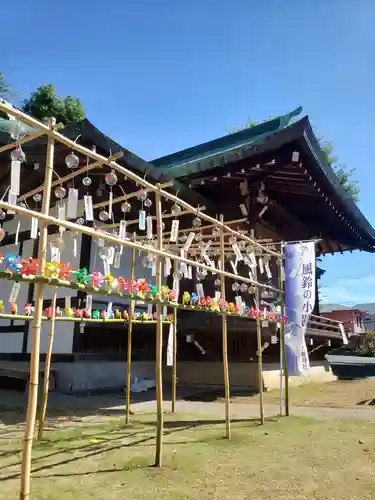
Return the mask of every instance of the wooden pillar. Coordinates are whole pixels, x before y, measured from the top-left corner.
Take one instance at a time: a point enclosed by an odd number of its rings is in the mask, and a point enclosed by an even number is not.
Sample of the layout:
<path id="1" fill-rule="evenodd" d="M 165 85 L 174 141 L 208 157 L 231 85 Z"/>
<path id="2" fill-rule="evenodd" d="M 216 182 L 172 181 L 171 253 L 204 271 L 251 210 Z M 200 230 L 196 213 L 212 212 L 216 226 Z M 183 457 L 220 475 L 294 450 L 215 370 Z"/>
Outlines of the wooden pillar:
<path id="1" fill-rule="evenodd" d="M 260 417 L 261 425 L 264 425 L 264 408 L 263 385 L 263 374 L 262 351 L 262 332 L 261 319 L 257 317 L 256 321 L 257 333 L 257 339 L 258 361 L 258 387 L 259 395 L 260 413 Z M 256 302 L 260 311 L 260 297 L 259 288 L 260 287 L 256 286 L 256 293 L 255 291 L 256 298 Z M 255 274 L 255 279 L 257 279 L 256 272 Z"/>
<path id="2" fill-rule="evenodd" d="M 172 403 L 171 410 L 174 414 L 176 405 L 177 385 L 177 308 L 173 308 L 173 327 L 172 325 L 173 331 L 173 354 L 172 377 Z"/>
<path id="3" fill-rule="evenodd" d="M 157 409 L 157 426 L 156 443 L 155 466 L 160 468 L 162 465 L 163 428 L 163 397 L 162 374 L 162 359 L 163 337 L 162 307 L 159 302 L 156 306 L 156 387 Z M 155 192 L 157 226 L 157 249 L 162 250 L 163 243 L 162 238 L 163 236 L 161 198 L 160 191 Z M 159 292 L 162 284 L 161 275 L 161 259 L 160 255 L 156 255 L 156 286 Z"/>
<path id="4" fill-rule="evenodd" d="M 20 500 L 28 500 L 30 497 L 30 481 L 32 450 L 32 446 L 36 416 L 38 391 L 40 347 L 40 335 L 43 305 L 44 284 L 37 283 L 35 289 L 35 311 L 32 328 L 32 345 L 30 361 L 30 368 L 29 387 L 27 411 L 21 468 L 21 479 Z M 55 141 L 52 136 L 48 136 L 47 152 L 45 174 L 42 209 L 42 214 L 48 215 L 50 207 L 51 185 L 53 172 L 54 150 Z M 48 228 L 46 223 L 40 222 L 40 236 L 38 254 L 38 264 L 42 274 L 44 271 L 45 266 L 48 232 Z M 51 118 L 49 125 L 51 129 L 55 126 L 55 119 Z"/>
<path id="5" fill-rule="evenodd" d="M 222 345 L 223 367 L 224 375 L 225 397 L 225 413 L 226 435 L 226 439 L 231 439 L 230 408 L 230 382 L 229 375 L 228 352 L 227 343 L 228 345 L 227 319 L 227 315 L 221 315 L 222 323 Z M 224 230 L 221 228 L 220 239 L 220 252 L 221 270 L 225 271 L 225 252 L 224 248 L 225 240 Z M 220 275 L 221 296 L 222 300 L 225 300 L 225 275 Z M 220 222 L 224 223 L 223 214 L 220 217 Z"/>

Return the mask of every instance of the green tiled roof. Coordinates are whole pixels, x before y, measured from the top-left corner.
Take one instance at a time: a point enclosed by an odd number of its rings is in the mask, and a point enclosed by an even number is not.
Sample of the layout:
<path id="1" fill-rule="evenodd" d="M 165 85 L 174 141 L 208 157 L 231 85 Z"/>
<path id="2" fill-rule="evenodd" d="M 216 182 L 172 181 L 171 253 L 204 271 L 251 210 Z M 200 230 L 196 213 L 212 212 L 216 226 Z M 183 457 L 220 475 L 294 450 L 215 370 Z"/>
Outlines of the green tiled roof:
<path id="1" fill-rule="evenodd" d="M 232 133 L 211 141 L 150 161 L 155 167 L 163 171 L 174 178 L 185 177 L 199 171 L 200 167 L 199 163 L 217 155 L 223 154 L 244 146 L 254 145 L 261 142 L 269 136 L 278 132 L 289 125 L 292 119 L 297 116 L 302 112 L 302 106 L 291 112 L 273 119 L 263 122 L 256 126 L 244 129 L 238 132 Z"/>

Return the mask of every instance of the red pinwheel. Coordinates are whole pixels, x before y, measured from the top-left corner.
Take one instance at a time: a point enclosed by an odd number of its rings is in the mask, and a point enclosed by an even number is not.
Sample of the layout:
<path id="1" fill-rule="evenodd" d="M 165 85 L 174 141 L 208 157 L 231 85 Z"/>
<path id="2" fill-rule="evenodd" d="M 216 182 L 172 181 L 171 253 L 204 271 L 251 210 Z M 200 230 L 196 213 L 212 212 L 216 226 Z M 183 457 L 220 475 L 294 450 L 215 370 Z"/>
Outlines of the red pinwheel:
<path id="1" fill-rule="evenodd" d="M 38 265 L 37 260 L 30 257 L 29 259 L 23 259 L 21 262 L 21 275 L 30 275 L 34 276 L 39 273 L 38 272 Z"/>

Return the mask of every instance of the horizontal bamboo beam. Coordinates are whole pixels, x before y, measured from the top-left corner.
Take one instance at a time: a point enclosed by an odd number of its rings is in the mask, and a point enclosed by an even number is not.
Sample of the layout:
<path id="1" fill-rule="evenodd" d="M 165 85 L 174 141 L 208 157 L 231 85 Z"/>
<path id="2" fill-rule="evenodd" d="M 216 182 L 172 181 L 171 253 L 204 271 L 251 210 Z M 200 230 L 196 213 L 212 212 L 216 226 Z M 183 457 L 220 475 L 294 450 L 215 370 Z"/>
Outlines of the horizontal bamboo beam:
<path id="1" fill-rule="evenodd" d="M 138 191 L 123 195 L 112 200 L 112 205 L 131 199 L 138 196 L 140 190 L 138 190 Z M 109 205 L 110 201 L 105 201 L 93 205 L 93 209 L 101 208 Z M 165 188 L 169 187 L 174 184 L 170 182 L 162 184 L 159 186 L 164 189 Z M 145 189 L 146 193 L 148 193 L 152 191 L 149 189 Z"/>
<path id="2" fill-rule="evenodd" d="M 87 172 L 96 168 L 100 168 L 104 165 L 102 161 L 97 161 L 73 171 L 65 176 L 58 179 L 52 182 L 52 187 L 58 186 L 79 175 Z M 44 184 L 36 188 L 19 197 L 18 200 L 23 201 L 38 193 L 43 191 L 44 187 Z M 123 155 L 122 151 L 110 156 L 111 159 L 115 160 L 121 158 Z"/>
<path id="3" fill-rule="evenodd" d="M 83 318 L 79 318 L 62 316 L 56 316 L 54 321 L 67 322 L 92 323 L 114 323 L 127 324 L 130 320 L 122 319 L 107 318 L 105 319 Z M 8 319 L 14 321 L 32 321 L 34 317 L 31 315 L 22 315 L 16 314 L 0 313 L 0 320 Z M 156 324 L 156 320 L 134 320 L 133 318 L 132 323 L 141 324 Z M 46 316 L 42 316 L 42 321 L 49 321 L 52 319 Z M 166 324 L 171 324 L 171 321 L 164 320 L 163 323 Z"/>
<path id="4" fill-rule="evenodd" d="M 153 184 L 143 179 L 133 172 L 121 166 L 115 162 L 81 145 L 74 142 L 55 130 L 51 129 L 46 125 L 17 109 L 10 107 L 4 103 L 0 103 L 0 110 L 12 115 L 30 125 L 43 131 L 48 135 L 53 137 L 58 141 L 79 152 L 84 155 L 102 163 L 117 171 L 137 183 L 154 192 L 159 191 L 161 196 L 180 205 L 187 210 L 191 210 L 194 213 L 198 213 L 199 209 L 193 207 L 185 201 Z M 257 242 L 246 236 L 244 236 L 228 227 L 223 223 L 203 213 L 199 213 L 201 218 L 207 221 L 211 224 L 229 230 L 234 235 L 243 239 L 252 244 L 261 248 L 268 253 L 277 256 L 281 256 L 281 254 L 273 251 L 269 251 Z"/>
<path id="5" fill-rule="evenodd" d="M 215 274 L 219 274 L 235 280 L 240 280 L 245 283 L 256 285 L 276 291 L 281 291 L 271 286 L 259 283 L 251 279 L 221 270 L 192 260 L 187 258 L 160 250 L 128 240 L 121 240 L 119 237 L 95 230 L 91 228 L 73 223 L 68 221 L 59 219 L 45 214 L 30 210 L 18 205 L 13 205 L 0 200 L 0 208 L 18 213 L 30 217 L 34 217 L 42 221 L 48 225 L 56 225 L 76 232 L 85 234 L 92 237 L 101 239 L 117 245 L 133 248 L 149 253 L 150 252 L 157 255 L 179 261 L 192 266 L 207 270 Z"/>
<path id="6" fill-rule="evenodd" d="M 40 137 L 46 134 L 45 133 L 44 131 L 39 131 L 35 133 L 28 135 L 21 139 L 16 141 L 0 147 L 0 153 L 10 150 L 16 147 L 39 138 Z"/>

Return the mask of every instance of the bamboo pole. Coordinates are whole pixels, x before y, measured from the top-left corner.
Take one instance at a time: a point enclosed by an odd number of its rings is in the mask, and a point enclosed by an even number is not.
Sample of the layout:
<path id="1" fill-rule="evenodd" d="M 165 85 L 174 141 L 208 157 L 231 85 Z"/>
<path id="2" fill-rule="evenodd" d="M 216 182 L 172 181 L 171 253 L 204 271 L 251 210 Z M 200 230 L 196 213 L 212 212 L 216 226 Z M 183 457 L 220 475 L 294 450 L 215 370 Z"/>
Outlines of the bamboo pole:
<path id="1" fill-rule="evenodd" d="M 280 338 L 282 358 L 282 364 L 284 375 L 284 389 L 285 411 L 285 415 L 288 416 L 290 415 L 289 392 L 289 378 L 286 353 L 285 330 L 284 322 L 280 322 Z M 279 272 L 278 273 L 278 286 L 282 291 L 284 284 L 282 278 L 282 272 L 281 268 L 283 265 L 283 260 L 281 257 L 278 261 Z M 279 295 L 281 314 L 283 315 L 285 311 L 284 293 L 279 293 Z"/>
<path id="2" fill-rule="evenodd" d="M 10 150 L 28 142 L 32 141 L 46 134 L 45 133 L 44 131 L 39 131 L 35 133 L 28 135 L 23 138 L 16 141 L 0 147 L 0 153 Z"/>
<path id="3" fill-rule="evenodd" d="M 260 413 L 260 417 L 261 425 L 264 425 L 264 408 L 263 385 L 263 379 L 262 340 L 262 332 L 261 319 L 257 318 L 256 320 L 257 334 L 257 339 L 258 361 L 258 387 L 259 395 Z M 260 309 L 260 297 L 259 288 L 257 285 L 255 293 L 257 306 Z M 255 272 L 256 275 L 256 269 Z"/>
<path id="4" fill-rule="evenodd" d="M 32 346 L 30 360 L 30 371 L 28 401 L 21 468 L 21 477 L 20 500 L 28 500 L 30 497 L 30 482 L 32 451 L 32 447 L 36 415 L 38 392 L 39 370 L 40 344 L 40 334 L 43 306 L 43 302 L 44 284 L 38 283 L 35 288 L 35 311 L 32 329 Z M 45 185 L 42 208 L 42 214 L 48 215 L 50 206 L 51 185 L 53 172 L 54 150 L 55 142 L 53 136 L 48 136 L 46 165 L 45 172 Z M 41 224 L 38 254 L 38 263 L 40 269 L 44 269 L 45 265 L 48 233 L 48 228 L 46 224 Z M 54 119 L 50 119 L 49 128 L 48 130 L 52 130 L 56 123 Z"/>
<path id="5" fill-rule="evenodd" d="M 57 288 L 54 288 L 51 303 L 52 313 L 50 327 L 50 331 L 48 347 L 46 355 L 44 371 L 44 379 L 42 401 L 39 417 L 38 436 L 38 440 L 41 440 L 43 437 L 44 425 L 48 399 L 50 372 L 51 362 L 53 347 L 54 336 L 55 326 L 55 312 L 56 308 Z"/>
<path id="6" fill-rule="evenodd" d="M 227 316 L 222 314 L 222 344 L 223 366 L 224 375 L 225 397 L 225 415 L 226 433 L 226 437 L 229 441 L 231 438 L 230 408 L 230 383 L 229 376 L 228 353 L 227 345 L 228 341 L 227 322 Z M 221 269 L 224 270 L 225 269 L 224 240 L 224 232 L 223 228 L 220 235 L 221 249 L 220 253 L 221 265 Z M 225 301 L 225 278 L 223 275 L 221 278 L 221 298 Z M 220 218 L 221 223 L 223 223 L 223 215 L 221 215 Z"/>
<path id="7" fill-rule="evenodd" d="M 133 319 L 134 301 L 135 300 L 131 299 L 129 305 L 129 316 L 128 329 L 127 352 L 127 364 L 126 387 L 126 419 L 125 421 L 127 425 L 129 423 L 130 407 L 130 397 L 131 375 L 131 368 L 132 346 L 132 335 Z M 135 267 L 136 249 L 134 247 L 132 250 L 131 263 L 130 278 L 132 282 L 134 279 L 135 271 Z"/>
<path id="8" fill-rule="evenodd" d="M 127 240 L 123 240 L 118 237 L 96 230 L 86 226 L 82 226 L 65 220 L 61 220 L 55 217 L 38 212 L 30 210 L 18 205 L 13 205 L 0 200 L 0 208 L 13 211 L 17 213 L 31 217 L 35 217 L 44 222 L 84 234 L 126 247 L 135 248 L 141 251 L 150 252 L 163 257 L 168 257 L 172 260 L 183 262 L 194 267 L 198 267 L 214 273 L 223 275 L 232 279 L 239 280 L 245 283 L 262 286 L 262 288 L 276 291 L 280 291 L 276 288 L 269 285 L 259 283 L 252 279 L 230 273 L 202 263 L 197 263 L 196 261 L 186 258 L 152 247 Z"/>
<path id="9" fill-rule="evenodd" d="M 0 110 L 12 115 L 28 124 L 45 132 L 48 136 L 52 137 L 62 143 L 86 156 L 102 163 L 119 172 L 125 176 L 148 189 L 152 192 L 159 192 L 160 196 L 179 204 L 183 208 L 190 210 L 194 213 L 198 213 L 201 218 L 214 225 L 221 226 L 220 222 L 204 213 L 199 212 L 199 210 L 176 196 L 160 188 L 160 184 L 154 184 L 140 177 L 132 171 L 125 168 L 103 156 L 69 139 L 62 134 L 50 128 L 41 122 L 17 109 L 0 102 Z M 281 254 L 270 250 L 248 237 L 242 235 L 238 232 L 228 227 L 225 229 L 235 236 L 241 238 L 263 250 L 270 255 L 279 256 Z"/>
<path id="10" fill-rule="evenodd" d="M 156 386 L 157 408 L 157 428 L 156 443 L 155 466 L 160 468 L 162 465 L 163 427 L 163 402 L 162 369 L 163 328 L 162 321 L 162 306 L 158 303 L 156 306 L 156 317 L 157 321 L 156 330 Z M 155 198 L 157 221 L 157 247 L 160 252 L 163 244 L 162 239 L 162 212 L 160 191 L 155 192 Z M 161 272 L 161 259 L 158 254 L 156 257 L 156 286 L 159 291 L 162 285 Z"/>
<path id="11" fill-rule="evenodd" d="M 112 205 L 113 205 L 133 198 L 138 196 L 139 192 L 139 189 L 138 191 L 123 195 L 114 199 L 113 198 Z M 105 201 L 93 205 L 93 209 L 102 208 L 109 205 L 110 203 L 109 201 Z M 174 184 L 170 182 L 162 184 L 161 183 L 160 187 L 163 188 L 169 187 Z M 151 192 L 151 190 L 149 189 L 145 189 L 146 194 Z M 128 224 L 134 221 L 127 221 L 127 225 L 130 225 Z M 136 221 L 137 221 L 138 224 L 138 218 Z"/>

